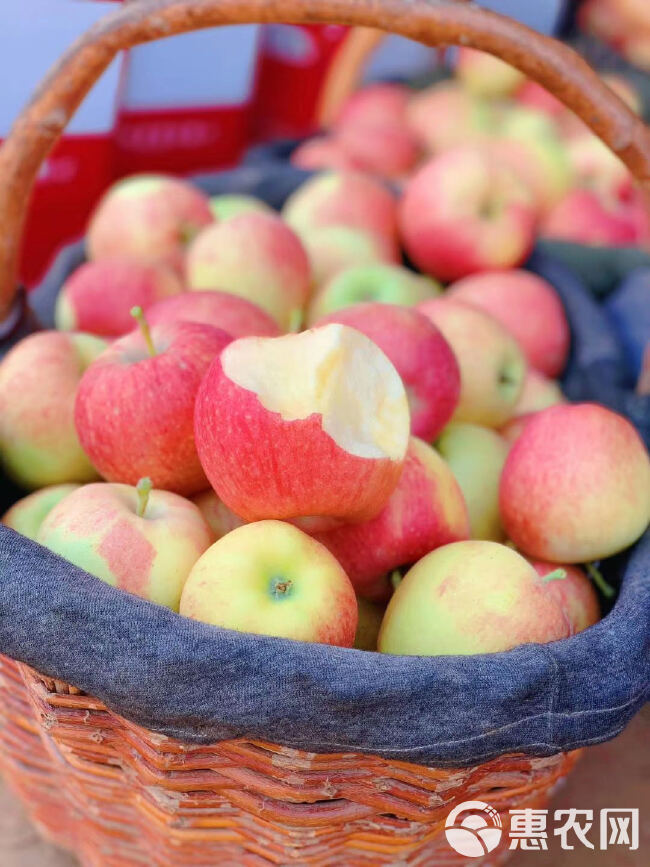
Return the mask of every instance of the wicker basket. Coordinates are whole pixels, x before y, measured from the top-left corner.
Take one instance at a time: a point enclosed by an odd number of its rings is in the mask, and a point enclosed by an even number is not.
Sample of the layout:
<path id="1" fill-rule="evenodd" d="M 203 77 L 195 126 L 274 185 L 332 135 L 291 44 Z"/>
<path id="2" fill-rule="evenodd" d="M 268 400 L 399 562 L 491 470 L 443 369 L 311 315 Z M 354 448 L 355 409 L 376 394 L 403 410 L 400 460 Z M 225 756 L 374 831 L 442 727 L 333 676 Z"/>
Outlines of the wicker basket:
<path id="1" fill-rule="evenodd" d="M 228 740 L 208 747 L 184 744 L 133 725 L 79 690 L 43 677 L 22 664 L 0 656 L 0 767 L 41 831 L 55 843 L 73 850 L 83 864 L 104 867 L 139 865 L 206 867 L 218 865 L 306 864 L 331 865 L 467 864 L 467 859 L 451 850 L 444 833 L 444 821 L 453 806 L 465 800 L 484 800 L 496 807 L 507 830 L 509 808 L 543 807 L 576 760 L 577 752 L 542 759 L 510 754 L 471 768 L 444 770 L 359 754 L 316 754 L 251 740 Z M 500 56 L 546 86 L 575 111 L 623 159 L 645 189 L 650 189 L 650 134 L 572 51 L 511 21 L 450 0 L 282 0 L 138 0 L 104 19 L 70 49 L 26 108 L 0 152 L 0 220 L 4 238 L 0 250 L 0 320 L 8 319 L 21 303 L 15 284 L 18 249 L 29 192 L 40 165 L 82 99 L 117 51 L 148 40 L 213 25 L 266 21 L 340 23 L 395 32 L 431 45 L 468 44 Z M 499 848 L 474 864 L 500 864 L 509 856 L 506 833 Z"/>

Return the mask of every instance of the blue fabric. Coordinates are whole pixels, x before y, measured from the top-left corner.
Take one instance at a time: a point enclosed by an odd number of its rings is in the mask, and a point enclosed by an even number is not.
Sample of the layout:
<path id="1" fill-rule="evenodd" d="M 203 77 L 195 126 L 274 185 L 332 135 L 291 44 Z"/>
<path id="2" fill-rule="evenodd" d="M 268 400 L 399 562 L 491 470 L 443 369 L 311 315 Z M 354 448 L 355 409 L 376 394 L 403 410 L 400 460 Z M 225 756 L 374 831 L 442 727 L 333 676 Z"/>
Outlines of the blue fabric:
<path id="1" fill-rule="evenodd" d="M 606 575 L 620 590 L 616 603 L 602 621 L 575 637 L 548 645 L 527 645 L 499 655 L 431 658 L 396 657 L 229 632 L 191 621 L 110 587 L 0 525 L 0 651 L 51 676 L 72 683 L 104 701 L 118 713 L 150 729 L 191 742 L 207 742 L 239 736 L 259 738 L 313 751 L 358 751 L 440 766 L 463 766 L 509 752 L 545 755 L 602 741 L 615 736 L 648 698 L 650 659 L 650 533 L 627 555 L 603 564 Z M 650 442 L 650 405 L 632 394 L 625 379 L 623 350 L 606 314 L 571 268 L 539 249 L 527 265 L 556 285 L 572 326 L 572 350 L 563 385 L 572 399 L 598 400 L 626 414 Z M 244 168 L 201 179 L 201 186 L 212 194 L 237 190 L 261 196 L 277 208 L 306 175 L 280 162 L 265 168 L 259 154 Z M 63 250 L 46 281 L 31 299 L 42 324 L 51 325 L 56 292 L 67 274 L 83 260 L 83 244 Z M 15 495 L 4 485 L 5 498 Z"/>
<path id="2" fill-rule="evenodd" d="M 456 766 L 474 763 L 508 752 L 547 755 L 614 737 L 647 699 L 650 652 L 650 533 L 639 543 L 630 558 L 615 607 L 602 621 L 575 637 L 547 645 L 527 645 L 505 653 L 468 657 L 395 657 L 226 631 L 195 622 L 112 588 L 3 526 L 0 530 L 0 651 L 49 675 L 68 681 L 97 696 L 122 715 L 155 731 L 196 743 L 242 736 L 265 739 L 306 750 L 367 752 L 421 763 Z M 611 573 L 620 574 L 621 564 L 612 565 Z"/>

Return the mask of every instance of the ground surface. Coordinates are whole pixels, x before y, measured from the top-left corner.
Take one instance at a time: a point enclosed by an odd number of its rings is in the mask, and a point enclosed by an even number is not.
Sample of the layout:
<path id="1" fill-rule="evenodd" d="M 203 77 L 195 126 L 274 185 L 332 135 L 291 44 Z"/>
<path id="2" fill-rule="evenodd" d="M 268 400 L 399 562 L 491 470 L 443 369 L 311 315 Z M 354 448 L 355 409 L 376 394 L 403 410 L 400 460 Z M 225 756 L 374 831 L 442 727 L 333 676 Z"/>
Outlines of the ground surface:
<path id="1" fill-rule="evenodd" d="M 601 808 L 639 807 L 641 811 L 640 842 L 638 851 L 633 852 L 621 847 L 608 851 L 591 851 L 578 844 L 573 851 L 561 851 L 556 839 L 550 841 L 549 852 L 518 853 L 509 863 L 509 867 L 639 867 L 650 863 L 650 705 L 641 712 L 622 735 L 612 742 L 590 748 L 565 787 L 557 794 L 551 809 L 571 808 L 593 809 L 595 816 Z M 42 842 L 31 828 L 15 798 L 0 784 L 0 867 L 74 867 L 77 863 L 73 858 Z"/>

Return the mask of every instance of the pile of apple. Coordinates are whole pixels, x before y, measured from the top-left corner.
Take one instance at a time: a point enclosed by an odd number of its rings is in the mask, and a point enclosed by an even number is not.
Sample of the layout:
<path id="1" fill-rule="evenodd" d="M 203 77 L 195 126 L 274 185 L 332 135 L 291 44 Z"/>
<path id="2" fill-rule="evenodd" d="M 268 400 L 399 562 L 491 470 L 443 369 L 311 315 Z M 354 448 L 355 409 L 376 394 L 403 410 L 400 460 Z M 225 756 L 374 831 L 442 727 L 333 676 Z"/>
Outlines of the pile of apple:
<path id="1" fill-rule="evenodd" d="M 0 364 L 0 447 L 6 472 L 32 491 L 4 516 L 4 523 L 110 584 L 203 622 L 241 631 L 399 654 L 478 654 L 567 637 L 599 619 L 598 597 L 581 564 L 592 564 L 635 543 L 650 521 L 650 459 L 633 426 L 598 404 L 566 404 L 556 381 L 565 364 L 571 339 L 564 311 L 552 285 L 516 266 L 529 247 L 535 224 L 528 194 L 515 175 L 484 146 L 445 150 L 406 179 L 400 196 L 372 174 L 346 168 L 316 175 L 295 191 L 280 215 L 250 196 L 220 196 L 210 200 L 184 180 L 144 175 L 119 182 L 101 199 L 87 227 L 87 261 L 64 283 L 56 309 L 57 330 L 35 333 L 17 344 Z M 447 110 L 434 107 L 430 135 L 460 132 L 452 101 L 469 93 L 445 89 L 413 98 L 410 110 L 425 124 L 430 100 L 449 99 Z M 343 116 L 373 110 L 380 123 L 388 96 L 405 110 L 401 90 L 379 88 L 354 97 Z M 378 161 L 380 134 L 350 139 Z M 527 150 L 516 136 L 498 141 L 523 155 Z M 422 273 L 400 264 L 403 247 Z"/>
<path id="2" fill-rule="evenodd" d="M 469 266 L 509 267 L 524 260 L 536 235 L 586 244 L 649 246 L 650 226 L 642 198 L 623 163 L 570 111 L 546 90 L 499 59 L 468 48 L 459 49 L 453 78 L 416 92 L 392 83 L 366 87 L 349 99 L 327 134 L 302 144 L 291 157 L 297 166 L 310 169 L 361 169 L 405 186 L 406 198 L 403 210 L 404 244 L 411 259 L 419 267 L 447 281 L 466 275 Z M 603 79 L 635 112 L 640 113 L 643 103 L 633 84 L 618 74 L 604 74 Z M 457 227 L 460 220 L 468 221 L 463 234 Z M 649 11 L 646 0 L 638 0 Z M 449 244 L 450 230 L 455 243 Z"/>

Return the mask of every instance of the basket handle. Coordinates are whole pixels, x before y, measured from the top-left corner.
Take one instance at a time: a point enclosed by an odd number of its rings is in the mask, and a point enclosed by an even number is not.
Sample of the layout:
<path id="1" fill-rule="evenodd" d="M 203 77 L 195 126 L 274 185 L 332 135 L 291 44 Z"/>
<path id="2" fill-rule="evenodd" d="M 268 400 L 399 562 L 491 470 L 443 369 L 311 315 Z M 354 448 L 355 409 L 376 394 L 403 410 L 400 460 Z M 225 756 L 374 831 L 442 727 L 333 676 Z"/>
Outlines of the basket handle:
<path id="1" fill-rule="evenodd" d="M 120 50 L 164 37 L 213 26 L 252 23 L 334 24 L 372 28 L 395 33 L 428 45 L 463 44 L 498 56 L 541 84 L 568 106 L 622 159 L 642 187 L 650 207 L 650 131 L 602 81 L 590 66 L 569 47 L 506 17 L 453 0 L 247 0 L 137 0 L 104 17 L 77 40 L 50 71 L 16 121 L 0 152 L 0 321 L 7 317 L 15 293 L 19 246 L 31 189 L 42 163 L 88 91 Z"/>

